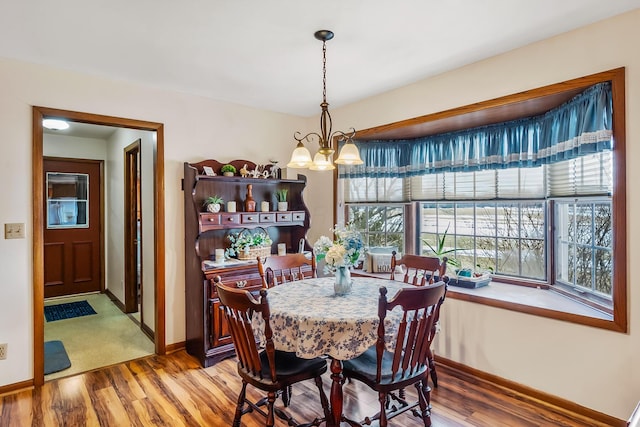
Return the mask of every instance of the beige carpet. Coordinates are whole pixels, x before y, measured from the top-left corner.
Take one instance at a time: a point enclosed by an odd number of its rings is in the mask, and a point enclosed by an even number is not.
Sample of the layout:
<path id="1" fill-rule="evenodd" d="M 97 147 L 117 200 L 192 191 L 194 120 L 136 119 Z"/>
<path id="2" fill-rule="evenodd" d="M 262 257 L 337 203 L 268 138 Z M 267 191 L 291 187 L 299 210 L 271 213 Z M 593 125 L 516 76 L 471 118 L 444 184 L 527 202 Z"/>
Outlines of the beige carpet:
<path id="1" fill-rule="evenodd" d="M 44 305 L 51 305 L 83 300 L 87 300 L 98 314 L 49 322 L 45 321 L 44 333 L 45 341 L 56 340 L 62 341 L 71 362 L 71 368 L 44 376 L 46 381 L 57 378 L 64 377 L 106 366 L 154 354 L 154 344 L 141 330 L 139 326 L 127 315 L 115 306 L 105 294 L 89 294 L 78 296 L 46 300 Z"/>

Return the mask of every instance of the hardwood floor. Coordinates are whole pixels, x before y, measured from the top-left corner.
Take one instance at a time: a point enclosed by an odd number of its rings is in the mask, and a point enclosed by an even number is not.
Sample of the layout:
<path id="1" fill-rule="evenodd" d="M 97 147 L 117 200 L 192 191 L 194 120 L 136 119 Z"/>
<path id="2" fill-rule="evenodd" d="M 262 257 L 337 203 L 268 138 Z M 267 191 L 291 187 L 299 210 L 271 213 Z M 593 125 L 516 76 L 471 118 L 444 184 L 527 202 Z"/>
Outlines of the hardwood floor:
<path id="1" fill-rule="evenodd" d="M 195 359 L 182 350 L 167 356 L 153 356 L 120 364 L 75 376 L 47 382 L 43 387 L 15 392 L 0 397 L 0 427 L 31 426 L 230 426 L 233 418 L 236 398 L 241 384 L 236 373 L 235 359 L 226 360 L 206 369 L 201 368 Z M 542 426 L 605 426 L 592 420 L 588 420 L 532 401 L 518 394 L 479 380 L 463 381 L 439 366 L 439 387 L 432 392 L 432 420 L 434 426 L 489 426 L 493 427 Z M 294 387 L 291 407 L 286 409 L 298 422 L 312 420 L 321 411 L 315 386 L 311 381 Z M 345 400 L 345 412 L 357 419 L 364 414 L 372 414 L 377 408 L 377 397 L 359 382 L 344 384 Z M 392 426 L 415 427 L 423 426 L 421 421 L 406 413 L 390 421 Z M 242 426 L 253 427 L 264 425 L 264 419 L 256 413 L 243 415 Z M 257 399 L 256 390 L 248 386 L 247 395 Z M 330 380 L 327 376 L 324 381 L 328 393 Z M 285 425 L 281 420 L 276 419 L 276 427 Z"/>

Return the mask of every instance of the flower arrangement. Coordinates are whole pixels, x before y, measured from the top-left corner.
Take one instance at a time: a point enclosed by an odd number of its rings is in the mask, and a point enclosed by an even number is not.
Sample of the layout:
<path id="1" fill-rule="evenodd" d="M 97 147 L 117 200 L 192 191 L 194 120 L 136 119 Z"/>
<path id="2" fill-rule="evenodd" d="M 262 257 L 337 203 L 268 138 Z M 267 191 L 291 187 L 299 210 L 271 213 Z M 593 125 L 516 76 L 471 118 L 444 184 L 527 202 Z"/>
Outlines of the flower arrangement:
<path id="1" fill-rule="evenodd" d="M 237 234 L 230 234 L 227 239 L 231 242 L 230 247 L 226 249 L 225 254 L 228 257 L 237 257 L 240 259 L 251 259 L 255 260 L 256 255 L 265 256 L 269 255 L 272 243 L 272 240 L 266 231 L 262 230 L 252 233 L 245 229 Z"/>
<path id="2" fill-rule="evenodd" d="M 325 259 L 325 273 L 334 272 L 341 267 L 350 267 L 356 265 L 365 251 L 361 235 L 350 223 L 345 226 L 336 226 L 330 230 L 335 234 L 335 242 L 326 236 L 322 236 L 314 243 L 314 251 L 318 261 Z"/>

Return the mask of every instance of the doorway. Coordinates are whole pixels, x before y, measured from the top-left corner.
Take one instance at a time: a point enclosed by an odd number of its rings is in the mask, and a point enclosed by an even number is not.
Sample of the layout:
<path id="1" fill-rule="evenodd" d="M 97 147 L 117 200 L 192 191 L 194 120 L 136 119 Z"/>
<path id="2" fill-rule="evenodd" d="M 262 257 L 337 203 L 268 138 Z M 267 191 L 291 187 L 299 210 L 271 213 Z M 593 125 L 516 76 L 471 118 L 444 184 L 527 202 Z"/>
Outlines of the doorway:
<path id="1" fill-rule="evenodd" d="M 152 201 L 152 219 L 149 223 L 154 237 L 151 251 L 154 276 L 152 293 L 153 299 L 148 307 L 152 312 L 155 348 L 155 354 L 166 354 L 165 337 L 165 313 L 164 224 L 164 170 L 163 125 L 158 123 L 41 107 L 33 107 L 33 156 L 32 169 L 33 191 L 33 240 L 34 332 L 34 385 L 44 384 L 44 231 L 46 216 L 43 200 L 44 200 L 43 147 L 43 134 L 42 119 L 47 118 L 57 118 L 75 122 L 155 132 L 152 159 L 153 164 L 152 171 L 153 192 L 149 196 Z"/>

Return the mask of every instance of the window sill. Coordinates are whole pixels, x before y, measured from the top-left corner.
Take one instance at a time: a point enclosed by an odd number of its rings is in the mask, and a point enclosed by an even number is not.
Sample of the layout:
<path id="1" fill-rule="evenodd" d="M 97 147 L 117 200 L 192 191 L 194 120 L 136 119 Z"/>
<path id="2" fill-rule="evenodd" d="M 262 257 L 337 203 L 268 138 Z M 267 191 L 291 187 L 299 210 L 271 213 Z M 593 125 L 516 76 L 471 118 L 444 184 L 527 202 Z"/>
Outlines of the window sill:
<path id="1" fill-rule="evenodd" d="M 447 298 L 462 300 L 523 313 L 606 329 L 617 331 L 622 331 L 614 322 L 613 316 L 609 314 L 574 300 L 551 290 L 508 284 L 492 281 L 486 286 L 474 289 L 470 289 L 453 286 L 449 286 L 447 292 Z M 386 278 L 390 277 L 388 273 L 377 274 L 357 271 L 352 274 Z"/>

